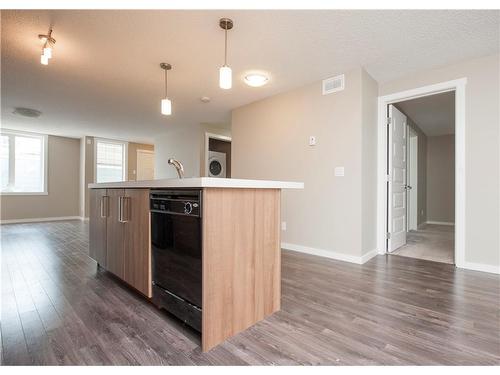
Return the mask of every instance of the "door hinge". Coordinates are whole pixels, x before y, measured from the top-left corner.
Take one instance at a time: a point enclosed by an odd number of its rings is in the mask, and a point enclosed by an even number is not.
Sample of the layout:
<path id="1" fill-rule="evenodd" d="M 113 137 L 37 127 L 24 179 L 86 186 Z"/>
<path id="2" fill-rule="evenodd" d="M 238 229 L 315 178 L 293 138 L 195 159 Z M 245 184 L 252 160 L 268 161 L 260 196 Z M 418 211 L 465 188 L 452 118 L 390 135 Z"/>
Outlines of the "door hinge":
<path id="1" fill-rule="evenodd" d="M 389 182 L 391 181 L 391 176 L 392 175 L 388 174 L 386 176 L 386 181 Z"/>
<path id="2" fill-rule="evenodd" d="M 391 117 L 387 117 L 387 125 L 390 125 L 392 122 L 392 118 Z"/>
<path id="3" fill-rule="evenodd" d="M 392 233 L 388 232 L 386 234 L 386 239 L 390 239 L 391 238 L 391 234 Z"/>

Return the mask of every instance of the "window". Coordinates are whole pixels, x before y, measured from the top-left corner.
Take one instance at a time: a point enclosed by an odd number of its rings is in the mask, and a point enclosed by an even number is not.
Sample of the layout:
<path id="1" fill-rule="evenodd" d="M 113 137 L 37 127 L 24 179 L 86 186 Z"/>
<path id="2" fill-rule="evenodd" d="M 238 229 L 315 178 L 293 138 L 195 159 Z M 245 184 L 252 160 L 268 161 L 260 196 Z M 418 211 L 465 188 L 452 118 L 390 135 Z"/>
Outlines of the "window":
<path id="1" fill-rule="evenodd" d="M 0 155 L 1 181 L 0 185 L 2 194 L 46 194 L 46 172 L 47 136 L 7 130 L 2 130 L 0 134 Z"/>
<path id="2" fill-rule="evenodd" d="M 126 155 L 127 144 L 123 142 L 103 140 L 96 139 L 95 144 L 95 182 L 100 183 L 109 182 L 126 181 Z"/>

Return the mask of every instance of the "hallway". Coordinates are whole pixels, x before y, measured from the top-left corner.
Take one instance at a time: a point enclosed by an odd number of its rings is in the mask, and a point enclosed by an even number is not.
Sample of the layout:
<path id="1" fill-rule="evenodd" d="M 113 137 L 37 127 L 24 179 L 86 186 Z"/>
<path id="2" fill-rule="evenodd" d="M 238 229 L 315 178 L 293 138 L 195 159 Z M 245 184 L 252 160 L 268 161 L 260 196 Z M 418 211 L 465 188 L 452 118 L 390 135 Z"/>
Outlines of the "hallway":
<path id="1" fill-rule="evenodd" d="M 402 256 L 450 264 L 454 264 L 454 226 L 431 224 L 424 224 L 416 231 L 409 231 L 407 234 L 407 244 L 396 250 L 391 254 Z"/>

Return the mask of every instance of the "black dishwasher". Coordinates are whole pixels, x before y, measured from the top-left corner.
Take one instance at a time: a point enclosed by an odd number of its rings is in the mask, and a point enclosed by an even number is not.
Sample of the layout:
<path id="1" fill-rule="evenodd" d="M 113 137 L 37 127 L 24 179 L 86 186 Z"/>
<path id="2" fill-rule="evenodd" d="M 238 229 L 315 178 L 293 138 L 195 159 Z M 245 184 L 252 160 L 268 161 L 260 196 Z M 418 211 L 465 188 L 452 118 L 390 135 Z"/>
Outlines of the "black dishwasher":
<path id="1" fill-rule="evenodd" d="M 195 329 L 201 332 L 202 282 L 202 229 L 201 190 L 180 190 L 152 190 L 150 194 L 151 229 L 152 269 L 153 291 L 153 304 L 168 311 Z"/>

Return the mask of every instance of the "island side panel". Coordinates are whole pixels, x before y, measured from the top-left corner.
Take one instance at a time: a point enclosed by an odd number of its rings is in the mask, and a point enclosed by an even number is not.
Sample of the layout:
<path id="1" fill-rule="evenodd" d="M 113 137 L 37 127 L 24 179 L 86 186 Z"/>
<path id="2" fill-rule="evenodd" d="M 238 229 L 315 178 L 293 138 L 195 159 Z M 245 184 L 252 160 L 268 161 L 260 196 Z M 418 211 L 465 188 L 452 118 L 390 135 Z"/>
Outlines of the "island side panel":
<path id="1" fill-rule="evenodd" d="M 258 322 L 267 316 L 280 309 L 281 277 L 280 226 L 280 189 L 251 189 L 205 188 L 203 192 L 203 282 L 202 347 L 203 351 L 209 350 L 226 339 Z"/>

